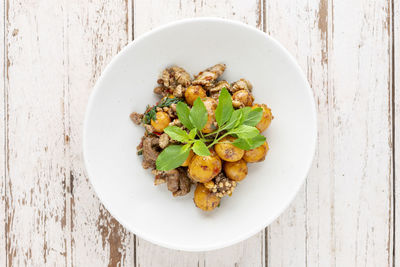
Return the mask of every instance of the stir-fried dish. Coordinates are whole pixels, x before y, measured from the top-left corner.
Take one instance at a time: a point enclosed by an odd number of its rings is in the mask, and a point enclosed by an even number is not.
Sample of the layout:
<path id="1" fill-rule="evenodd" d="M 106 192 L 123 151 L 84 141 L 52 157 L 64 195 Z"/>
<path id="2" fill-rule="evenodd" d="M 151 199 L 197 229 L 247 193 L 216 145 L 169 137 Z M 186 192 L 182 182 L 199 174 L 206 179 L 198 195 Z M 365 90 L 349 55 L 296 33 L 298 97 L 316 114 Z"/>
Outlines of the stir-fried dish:
<path id="1" fill-rule="evenodd" d="M 146 169 L 150 169 L 155 177 L 154 184 L 159 185 L 165 183 L 174 196 L 182 196 L 189 193 L 192 185 L 196 185 L 194 196 L 195 205 L 202 210 L 209 211 L 219 206 L 222 198 L 226 196 L 231 196 L 238 185 L 248 174 L 248 163 L 263 162 L 269 149 L 266 139 L 262 134 L 269 126 L 273 118 L 270 108 L 265 104 L 255 104 L 252 92 L 253 86 L 247 79 L 241 79 L 232 83 L 219 79 L 225 70 L 225 64 L 218 64 L 201 72 L 192 79 L 191 75 L 182 68 L 177 66 L 169 67 L 163 71 L 154 92 L 162 97 L 159 102 L 152 106 L 148 106 L 144 113 L 133 112 L 130 116 L 133 122 L 144 127 L 145 132 L 137 149 L 137 153 L 142 156 L 142 166 Z"/>

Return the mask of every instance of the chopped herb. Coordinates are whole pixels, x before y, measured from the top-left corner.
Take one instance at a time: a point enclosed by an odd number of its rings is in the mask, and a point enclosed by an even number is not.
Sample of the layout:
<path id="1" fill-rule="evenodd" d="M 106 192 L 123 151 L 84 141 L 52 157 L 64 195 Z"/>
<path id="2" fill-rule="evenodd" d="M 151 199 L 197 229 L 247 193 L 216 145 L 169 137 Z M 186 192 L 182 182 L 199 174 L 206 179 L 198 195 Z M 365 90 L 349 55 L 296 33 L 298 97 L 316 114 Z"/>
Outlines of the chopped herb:
<path id="1" fill-rule="evenodd" d="M 161 101 L 154 106 L 152 107 L 147 106 L 143 119 L 143 123 L 148 124 L 150 124 L 151 120 L 155 120 L 156 116 L 157 108 L 169 107 L 173 104 L 184 101 L 182 100 L 184 99 L 173 97 L 174 98 L 164 97 Z"/>

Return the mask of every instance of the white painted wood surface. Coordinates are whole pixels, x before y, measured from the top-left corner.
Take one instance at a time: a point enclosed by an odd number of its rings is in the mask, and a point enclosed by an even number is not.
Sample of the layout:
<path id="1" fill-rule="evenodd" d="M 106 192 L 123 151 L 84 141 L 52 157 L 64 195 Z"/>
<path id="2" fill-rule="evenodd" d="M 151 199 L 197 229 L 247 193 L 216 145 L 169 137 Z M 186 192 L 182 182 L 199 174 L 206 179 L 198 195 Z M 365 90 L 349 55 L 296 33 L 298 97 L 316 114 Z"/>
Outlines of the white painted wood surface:
<path id="1" fill-rule="evenodd" d="M 400 116 L 400 0 L 359 0 L 345 1 L 323 0 L 170 0 L 83 1 L 75 0 L 4 0 L 0 6 L 1 22 L 0 44 L 3 50 L 1 54 L 0 143 L 2 150 L 0 154 L 0 266 L 259 266 L 400 266 L 400 184 L 394 177 L 399 172 Z M 313 90 L 318 109 L 319 133 L 315 160 L 307 181 L 288 210 L 266 230 L 235 246 L 207 253 L 188 253 L 161 248 L 135 236 L 123 228 L 103 207 L 92 189 L 82 164 L 81 145 L 82 122 L 88 97 L 96 80 L 112 57 L 132 39 L 158 26 L 174 20 L 199 16 L 217 16 L 241 21 L 265 31 L 280 41 L 297 59 L 307 76 Z"/>
<path id="2" fill-rule="evenodd" d="M 396 178 L 400 172 L 400 149 L 398 146 L 400 143 L 400 0 L 394 0 L 392 7 L 392 12 L 393 16 L 391 18 L 392 39 L 393 43 L 392 50 L 392 71 L 391 75 L 392 81 L 392 91 L 394 95 L 392 104 L 394 112 L 392 115 L 394 116 L 394 129 L 395 137 L 393 146 L 394 154 L 394 173 Z M 394 232 L 394 240 L 393 261 L 395 266 L 400 266 L 400 190 L 400 182 L 398 178 L 394 180 L 394 204 L 393 202 L 394 216 L 393 224 Z"/>

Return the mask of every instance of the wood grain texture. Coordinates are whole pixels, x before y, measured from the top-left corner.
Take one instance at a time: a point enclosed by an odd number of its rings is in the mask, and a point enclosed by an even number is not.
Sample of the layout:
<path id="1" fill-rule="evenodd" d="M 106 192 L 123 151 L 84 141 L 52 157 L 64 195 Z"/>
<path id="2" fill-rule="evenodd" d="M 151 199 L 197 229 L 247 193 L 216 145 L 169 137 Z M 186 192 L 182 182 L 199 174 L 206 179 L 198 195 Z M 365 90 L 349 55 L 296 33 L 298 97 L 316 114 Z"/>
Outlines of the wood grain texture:
<path id="1" fill-rule="evenodd" d="M 44 0 L 40 1 L 4 0 L 0 6 L 1 85 L 0 100 L 0 254 L 0 266 L 243 266 L 400 266 L 400 181 L 395 177 L 400 171 L 400 18 L 400 0 L 359 0 L 345 1 L 323 0 L 192 0 L 136 0 L 114 1 Z M 101 72 L 115 54 L 130 41 L 153 28 L 174 20 L 200 16 L 214 16 L 238 20 L 266 31 L 281 42 L 295 57 L 306 74 L 314 92 L 318 115 L 318 139 L 315 160 L 306 183 L 291 206 L 266 231 L 232 247 L 205 253 L 189 253 L 162 248 L 134 236 L 125 229 L 106 211 L 93 191 L 83 166 L 81 152 L 82 124 L 88 97 Z"/>
<path id="2" fill-rule="evenodd" d="M 64 42 L 68 52 L 67 65 L 68 84 L 67 84 L 65 100 L 67 104 L 66 111 L 66 135 L 68 139 L 69 158 L 70 164 L 68 174 L 70 181 L 69 191 L 71 195 L 71 202 L 70 207 L 71 211 L 72 247 L 72 262 L 74 266 L 132 266 L 134 262 L 134 235 L 130 233 L 115 220 L 102 205 L 93 190 L 84 169 L 82 155 L 82 128 L 85 111 L 89 95 L 102 71 L 111 59 L 115 55 L 131 40 L 132 33 L 131 28 L 131 1 L 82 1 L 67 1 L 68 16 L 66 20 L 67 30 Z"/>
<path id="3" fill-rule="evenodd" d="M 288 0 L 272 1 L 267 1 L 266 14 L 266 32 L 276 38 L 290 51 L 307 75 L 308 80 L 313 90 L 318 114 L 318 137 L 314 162 L 305 184 L 288 210 L 274 223 L 268 229 L 268 260 L 269 266 L 330 266 L 332 257 L 331 236 L 331 220 L 330 207 L 332 203 L 331 185 L 332 181 L 330 174 L 330 142 L 331 138 L 330 127 L 328 93 L 328 42 L 330 27 L 328 16 L 330 3 L 326 0 L 296 1 Z"/>
<path id="4" fill-rule="evenodd" d="M 307 181 L 305 199 L 300 194 L 289 210 L 275 223 L 269 227 L 268 262 L 273 266 L 331 265 L 346 266 L 372 266 L 391 263 L 392 236 L 391 227 L 391 182 L 392 178 L 391 163 L 391 144 L 390 53 L 390 34 L 388 20 L 390 16 L 390 1 L 334 1 L 322 0 L 315 1 L 268 1 L 266 31 L 281 41 L 295 56 L 307 75 L 316 99 L 319 119 L 319 133 L 315 160 Z"/>
<path id="5" fill-rule="evenodd" d="M 263 13 L 262 1 L 255 0 L 249 1 L 230 0 L 220 1 L 214 0 L 194 1 L 176 0 L 167 2 L 162 0 L 140 1 L 134 1 L 134 37 L 138 36 L 158 26 L 166 23 L 172 21 L 185 18 L 205 16 L 214 16 L 242 21 L 248 24 L 262 29 Z M 264 233 L 262 232 L 243 242 L 231 247 L 211 252 L 201 253 L 190 253 L 175 251 L 160 247 L 152 244 L 142 239 L 138 238 L 136 243 L 137 261 L 138 266 L 264 266 Z"/>
<path id="6" fill-rule="evenodd" d="M 392 11 L 392 37 L 393 43 L 392 50 L 393 48 L 392 75 L 393 96 L 394 114 L 393 118 L 394 120 L 394 131 L 395 135 L 394 146 L 394 168 L 395 172 L 394 181 L 394 220 L 393 224 L 394 230 L 394 236 L 393 259 L 393 266 L 400 266 L 400 181 L 399 177 L 400 171 L 400 104 L 400 35 L 400 0 L 393 0 Z"/>
<path id="7" fill-rule="evenodd" d="M 334 198 L 333 217 L 334 215 L 335 255 L 334 261 L 337 266 L 353 265 L 372 266 L 391 265 L 392 259 L 392 172 L 391 83 L 391 60 L 390 1 L 357 1 L 346 2 L 335 1 L 332 7 L 334 26 L 332 30 L 332 50 L 329 54 L 329 80 L 332 84 L 331 100 L 333 105 L 332 118 L 334 139 L 332 146 L 332 165 Z"/>
<path id="8" fill-rule="evenodd" d="M 236 0 L 175 0 L 168 1 L 154 0 L 136 0 L 134 3 L 134 37 L 138 36 L 156 27 L 175 20 L 194 17 L 218 17 L 241 21 L 258 28 L 262 30 L 263 16 L 263 0 L 250 0 L 246 1 Z"/>
<path id="9" fill-rule="evenodd" d="M 0 150 L 1 148 L 0 157 L 0 265 L 6 264 L 6 231 L 5 227 L 6 217 L 5 211 L 6 207 L 5 198 L 5 183 L 6 185 L 5 176 L 5 157 L 6 153 L 5 138 L 6 126 L 5 108 L 4 103 L 5 105 L 5 62 L 4 58 L 5 52 L 5 16 L 4 1 L 0 5 L 0 50 L 1 48 L 0 57 L 0 99 Z"/>
<path id="10" fill-rule="evenodd" d="M 68 263 L 66 237 L 69 231 L 66 227 L 65 196 L 66 177 L 65 162 L 66 163 L 63 114 L 64 77 L 63 22 L 64 11 L 62 3 L 49 0 L 40 2 L 11 0 L 6 2 L 6 79 L 5 84 L 6 106 L 6 188 L 6 249 L 8 266 L 38 266 L 64 264 Z"/>

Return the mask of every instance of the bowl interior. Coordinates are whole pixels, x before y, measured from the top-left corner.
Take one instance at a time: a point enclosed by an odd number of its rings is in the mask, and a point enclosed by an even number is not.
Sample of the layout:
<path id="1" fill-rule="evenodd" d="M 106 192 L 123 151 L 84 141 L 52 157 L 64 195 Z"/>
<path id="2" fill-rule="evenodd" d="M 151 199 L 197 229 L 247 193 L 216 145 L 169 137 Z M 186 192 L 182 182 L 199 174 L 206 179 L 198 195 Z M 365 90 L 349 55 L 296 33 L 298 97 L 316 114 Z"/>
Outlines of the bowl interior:
<path id="1" fill-rule="evenodd" d="M 273 221 L 287 207 L 304 181 L 313 158 L 316 135 L 316 120 L 313 96 L 305 78 L 300 69 L 289 54 L 275 41 L 259 31 L 238 23 L 215 19 L 199 19 L 178 22 L 153 31 L 127 46 L 109 65 L 98 82 L 89 102 L 84 129 L 84 152 L 86 168 L 94 188 L 107 209 L 128 229 L 151 242 L 171 248 L 194 251 L 215 249 L 233 244 L 251 236 Z M 154 104 L 158 99 L 152 92 L 161 71 L 167 66 L 177 64 L 193 74 L 217 63 L 224 63 L 228 66 L 222 78 L 232 82 L 244 77 L 251 81 L 256 103 L 265 103 L 270 107 L 275 118 L 270 127 L 265 133 L 270 149 L 265 161 L 261 163 L 249 164 L 249 176 L 239 184 L 232 197 L 222 199 L 220 208 L 208 213 L 203 212 L 195 207 L 192 199 L 194 189 L 185 197 L 174 198 L 164 185 L 154 187 L 151 172 L 141 168 L 141 157 L 136 155 L 136 149 L 144 130 L 130 122 L 129 115 L 132 111 L 143 112 L 148 104 Z"/>

